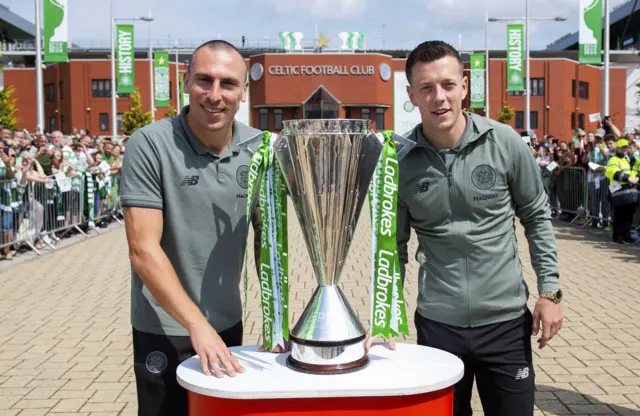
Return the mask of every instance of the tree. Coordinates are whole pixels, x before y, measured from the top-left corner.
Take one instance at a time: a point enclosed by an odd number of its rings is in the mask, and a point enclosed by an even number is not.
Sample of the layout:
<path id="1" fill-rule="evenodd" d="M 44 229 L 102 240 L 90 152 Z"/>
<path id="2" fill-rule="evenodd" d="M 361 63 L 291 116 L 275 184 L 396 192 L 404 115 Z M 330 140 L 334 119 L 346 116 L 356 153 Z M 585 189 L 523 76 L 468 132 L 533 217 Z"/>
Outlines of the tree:
<path id="1" fill-rule="evenodd" d="M 15 115 L 17 109 L 16 104 L 17 100 L 14 96 L 15 88 L 10 85 L 3 89 L 0 93 L 0 125 L 1 125 L 12 130 L 17 129 L 19 120 Z"/>
<path id="2" fill-rule="evenodd" d="M 514 118 L 515 114 L 515 110 L 504 101 L 503 106 L 498 114 L 497 121 L 498 121 L 504 124 L 508 124 L 508 122 Z"/>
<path id="3" fill-rule="evenodd" d="M 124 133 L 130 135 L 136 130 L 152 122 L 151 113 L 142 111 L 141 101 L 139 89 L 137 86 L 134 94 L 130 95 L 131 104 L 130 111 L 125 112 L 123 115 L 123 120 L 122 124 Z"/>
<path id="4" fill-rule="evenodd" d="M 177 116 L 177 112 L 175 108 L 171 107 L 170 107 L 166 115 L 165 114 L 165 118 L 171 118 Z"/>

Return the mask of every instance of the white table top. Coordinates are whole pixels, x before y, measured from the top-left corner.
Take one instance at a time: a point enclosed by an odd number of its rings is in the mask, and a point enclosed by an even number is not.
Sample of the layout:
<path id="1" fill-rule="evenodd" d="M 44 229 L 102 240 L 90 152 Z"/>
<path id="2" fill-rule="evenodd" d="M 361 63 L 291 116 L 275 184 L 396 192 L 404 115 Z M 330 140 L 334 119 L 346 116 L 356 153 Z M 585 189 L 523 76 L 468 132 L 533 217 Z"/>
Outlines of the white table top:
<path id="1" fill-rule="evenodd" d="M 206 376 L 202 371 L 198 355 L 186 360 L 177 368 L 177 380 L 184 388 L 198 394 L 220 398 L 237 399 L 262 399 L 285 398 L 393 396 L 418 394 L 436 391 L 452 386 L 463 377 L 464 370 L 463 363 L 459 358 L 444 351 L 412 344 L 397 343 L 397 351 L 392 351 L 381 345 L 374 345 L 369 352 L 370 364 L 365 368 L 351 373 L 336 375 L 315 375 L 298 372 L 287 367 L 286 360 L 289 354 L 259 353 L 256 345 L 229 348 L 231 352 L 245 368 L 245 372 L 234 377 L 217 378 L 213 376 Z"/>

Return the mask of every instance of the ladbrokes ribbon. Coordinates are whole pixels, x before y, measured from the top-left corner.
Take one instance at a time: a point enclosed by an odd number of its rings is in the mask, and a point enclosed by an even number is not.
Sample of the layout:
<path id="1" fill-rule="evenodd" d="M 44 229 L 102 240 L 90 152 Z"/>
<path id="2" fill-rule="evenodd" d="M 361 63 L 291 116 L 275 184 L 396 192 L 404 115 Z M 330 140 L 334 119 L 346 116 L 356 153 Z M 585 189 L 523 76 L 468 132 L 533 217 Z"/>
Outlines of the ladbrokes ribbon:
<path id="1" fill-rule="evenodd" d="M 383 131 L 382 135 L 383 139 L 383 148 L 369 191 L 372 226 L 372 281 L 371 318 L 372 322 L 371 337 L 381 336 L 385 339 L 403 334 L 408 335 L 408 325 L 401 278 L 396 235 L 397 200 L 399 168 L 395 144 L 392 131 Z"/>
<path id="2" fill-rule="evenodd" d="M 283 175 L 274 157 L 273 146 L 277 136 L 269 132 L 265 132 L 264 140 L 252 158 L 249 170 L 249 195 L 254 195 L 256 185 L 259 186 L 259 198 L 258 203 L 262 225 L 260 244 L 259 275 L 261 308 L 263 320 L 263 345 L 267 350 L 271 350 L 278 345 L 284 346 L 284 340 L 288 338 L 289 333 L 288 324 L 288 251 L 286 186 Z M 247 286 L 245 256 L 245 306 Z M 248 220 L 252 202 L 250 198 L 247 210 Z M 256 184 L 259 177 L 260 183 Z"/>

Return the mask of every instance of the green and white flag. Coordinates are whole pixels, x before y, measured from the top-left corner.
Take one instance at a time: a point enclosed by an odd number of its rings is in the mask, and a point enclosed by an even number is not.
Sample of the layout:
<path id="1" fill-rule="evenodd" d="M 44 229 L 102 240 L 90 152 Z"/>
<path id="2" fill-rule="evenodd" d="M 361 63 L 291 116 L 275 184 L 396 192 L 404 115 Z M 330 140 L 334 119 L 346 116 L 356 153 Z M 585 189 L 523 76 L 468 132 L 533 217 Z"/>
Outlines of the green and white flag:
<path id="1" fill-rule="evenodd" d="M 134 33 L 134 24 L 118 24 L 116 27 L 116 38 L 117 92 L 119 94 L 130 94 L 135 92 L 135 68 Z"/>
<path id="2" fill-rule="evenodd" d="M 281 48 L 288 50 L 303 50 L 301 42 L 304 36 L 302 32 L 279 32 L 278 34 L 281 44 Z"/>
<path id="3" fill-rule="evenodd" d="M 524 74 L 524 35 L 523 24 L 507 24 L 507 91 L 525 91 Z"/>
<path id="4" fill-rule="evenodd" d="M 338 35 L 342 42 L 340 49 L 350 50 L 363 49 L 365 48 L 365 37 L 364 33 L 360 32 L 340 32 Z"/>
<path id="5" fill-rule="evenodd" d="M 580 0 L 579 53 L 579 63 L 584 64 L 602 64 L 602 25 L 603 11 L 602 0 Z"/>
<path id="6" fill-rule="evenodd" d="M 43 0 L 43 14 L 44 62 L 68 62 L 68 0 Z"/>
<path id="7" fill-rule="evenodd" d="M 154 52 L 154 62 L 155 66 L 154 70 L 155 84 L 155 108 L 169 107 L 170 103 L 170 89 L 169 66 L 169 61 L 168 52 L 164 51 Z"/>
<path id="8" fill-rule="evenodd" d="M 184 86 L 185 88 L 184 79 L 185 75 L 183 72 L 180 76 L 180 93 L 181 105 L 181 109 L 190 104 L 190 99 L 189 94 L 185 91 Z"/>
<path id="9" fill-rule="evenodd" d="M 474 53 L 470 55 L 470 92 L 471 108 L 485 108 L 485 53 Z"/>

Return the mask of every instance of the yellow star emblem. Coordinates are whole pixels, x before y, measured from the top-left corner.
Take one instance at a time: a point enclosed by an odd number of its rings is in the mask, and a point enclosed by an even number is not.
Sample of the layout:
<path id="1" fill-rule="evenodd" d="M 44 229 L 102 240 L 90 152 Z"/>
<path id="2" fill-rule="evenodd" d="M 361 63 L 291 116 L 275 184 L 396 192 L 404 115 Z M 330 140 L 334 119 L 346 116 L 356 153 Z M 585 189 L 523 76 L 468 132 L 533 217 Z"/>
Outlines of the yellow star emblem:
<path id="1" fill-rule="evenodd" d="M 328 47 L 329 45 L 330 38 L 326 38 L 326 37 L 323 33 L 321 37 L 316 39 L 318 43 L 318 48 Z"/>

